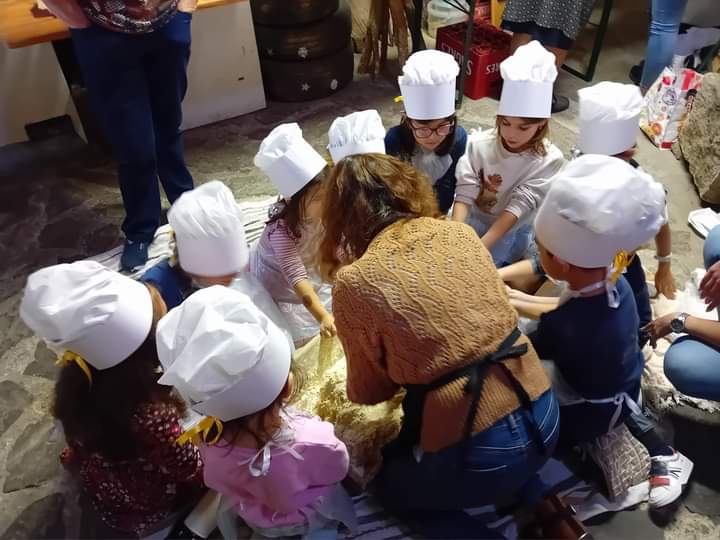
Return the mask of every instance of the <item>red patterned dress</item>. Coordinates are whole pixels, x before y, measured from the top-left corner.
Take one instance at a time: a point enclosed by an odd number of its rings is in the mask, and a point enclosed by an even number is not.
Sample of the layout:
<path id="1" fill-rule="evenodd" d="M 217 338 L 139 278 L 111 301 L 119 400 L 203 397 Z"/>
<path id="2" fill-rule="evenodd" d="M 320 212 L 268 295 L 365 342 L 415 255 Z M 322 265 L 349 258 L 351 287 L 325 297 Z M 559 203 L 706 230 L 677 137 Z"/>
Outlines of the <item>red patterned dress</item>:
<path id="1" fill-rule="evenodd" d="M 202 462 L 198 449 L 190 443 L 179 446 L 175 441 L 181 432 L 177 411 L 170 404 L 154 403 L 141 406 L 131 420 L 131 429 L 136 439 L 141 458 L 130 460 L 110 461 L 97 453 L 87 453 L 82 446 L 71 441 L 61 456 L 61 460 L 66 467 L 78 472 L 84 492 L 92 501 L 95 508 L 108 526 L 141 536 L 171 514 L 192 502 L 203 492 L 202 470 Z"/>

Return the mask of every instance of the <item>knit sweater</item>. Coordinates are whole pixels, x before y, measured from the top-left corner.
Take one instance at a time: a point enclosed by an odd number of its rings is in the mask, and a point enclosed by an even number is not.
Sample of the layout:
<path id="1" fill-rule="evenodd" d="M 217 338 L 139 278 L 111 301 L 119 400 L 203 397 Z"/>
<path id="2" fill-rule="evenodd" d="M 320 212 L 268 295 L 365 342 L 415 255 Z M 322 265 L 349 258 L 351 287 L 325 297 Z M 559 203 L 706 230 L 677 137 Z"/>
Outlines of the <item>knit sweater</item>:
<path id="1" fill-rule="evenodd" d="M 472 363 L 495 350 L 517 325 L 517 314 L 511 306 L 505 288 L 486 249 L 474 231 L 466 224 L 430 218 L 418 218 L 394 224 L 384 230 L 373 240 L 363 256 L 338 271 L 333 288 L 333 308 L 338 334 L 347 356 L 347 391 L 350 400 L 362 404 L 373 404 L 388 400 L 405 384 L 428 384 L 440 376 Z M 465 379 L 460 379 L 428 394 L 425 403 L 420 445 L 424 451 L 435 452 L 461 441 L 465 422 L 470 406 L 470 398 L 464 391 Z M 503 371 L 496 367 L 488 371 L 476 416 L 473 433 L 482 431 L 521 406 Z M 549 382 L 530 344 L 525 356 L 505 362 L 533 400 L 549 388 Z M 523 335 L 517 343 L 530 343 Z"/>

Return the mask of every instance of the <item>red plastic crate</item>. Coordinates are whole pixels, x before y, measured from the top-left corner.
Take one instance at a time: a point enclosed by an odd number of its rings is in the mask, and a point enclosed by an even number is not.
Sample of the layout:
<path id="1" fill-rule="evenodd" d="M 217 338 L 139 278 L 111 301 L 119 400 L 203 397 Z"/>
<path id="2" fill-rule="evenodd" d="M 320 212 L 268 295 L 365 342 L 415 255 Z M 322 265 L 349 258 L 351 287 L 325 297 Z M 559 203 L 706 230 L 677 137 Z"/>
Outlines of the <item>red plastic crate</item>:
<path id="1" fill-rule="evenodd" d="M 501 81 L 499 64 L 509 56 L 510 46 L 510 35 L 490 25 L 484 24 L 480 25 L 476 24 L 474 29 L 473 40 L 469 53 L 469 58 L 464 88 L 464 95 L 472 99 L 479 99 L 483 97 L 497 95 Z M 466 22 L 437 29 L 436 49 L 452 54 L 460 65 L 462 65 Z"/>

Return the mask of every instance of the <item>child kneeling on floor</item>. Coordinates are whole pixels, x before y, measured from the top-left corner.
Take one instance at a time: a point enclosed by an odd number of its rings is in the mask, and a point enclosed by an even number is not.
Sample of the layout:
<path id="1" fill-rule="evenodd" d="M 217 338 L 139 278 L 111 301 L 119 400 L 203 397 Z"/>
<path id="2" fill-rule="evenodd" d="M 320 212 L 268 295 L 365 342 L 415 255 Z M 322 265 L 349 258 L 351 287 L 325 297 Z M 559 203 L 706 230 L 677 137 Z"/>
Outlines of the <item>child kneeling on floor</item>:
<path id="1" fill-rule="evenodd" d="M 638 317 L 633 293 L 627 281 L 621 274 L 628 262 L 627 254 L 654 236 L 664 222 L 665 197 L 663 188 L 648 175 L 615 158 L 596 155 L 585 155 L 574 160 L 556 178 L 535 220 L 535 233 L 542 266 L 549 277 L 567 283 L 556 309 L 541 316 L 537 330 L 529 336 L 539 355 L 554 362 L 556 377 L 552 384 L 561 405 L 561 445 L 570 446 L 591 441 L 633 418 L 641 420 L 643 416 L 638 403 L 644 360 L 637 339 Z M 678 452 L 671 451 L 670 455 L 652 454 L 650 502 L 655 506 L 663 506 L 678 498 L 692 471 L 692 462 Z M 639 440 L 634 427 L 628 426 Z"/>
<path id="2" fill-rule="evenodd" d="M 285 317 L 296 346 L 301 346 L 319 333 L 328 337 L 336 334 L 334 319 L 331 312 L 331 292 L 329 284 L 322 283 L 312 268 L 316 253 L 316 245 L 320 231 L 319 222 L 319 211 L 322 198 L 322 183 L 327 167 L 325 159 L 304 140 L 298 123 L 278 125 L 262 142 L 253 162 L 271 179 L 282 198 L 271 209 L 267 224 L 258 243 L 253 247 L 250 257 L 250 269 L 270 293 Z"/>
<path id="3" fill-rule="evenodd" d="M 280 330 L 242 293 L 215 285 L 197 292 L 161 320 L 157 330 L 158 354 L 166 371 L 159 383 L 174 386 L 198 414 L 206 416 L 183 437 L 204 434 L 200 449 L 205 463 L 204 478 L 207 486 L 222 494 L 220 523 L 225 538 L 238 538 L 233 529 L 238 515 L 261 537 L 302 536 L 306 538 L 333 538 L 341 522 L 354 528 L 355 518 L 351 500 L 339 484 L 348 472 L 349 458 L 345 445 L 334 436 L 333 425 L 285 407 L 296 383 L 291 368 L 291 351 Z M 223 517 L 222 508 L 231 509 Z"/>
<path id="4" fill-rule="evenodd" d="M 452 220 L 466 222 L 474 228 L 493 257 L 496 266 L 501 267 L 511 264 L 525 257 L 533 242 L 532 220 L 551 183 L 551 178 L 566 164 L 561 151 L 547 139 L 551 106 L 553 82 L 557 75 L 554 57 L 536 41 L 518 48 L 515 54 L 500 64 L 504 83 L 496 121 L 496 129 L 472 133 L 468 138 L 466 153 L 459 161 L 456 169 L 457 181 Z"/>
<path id="5" fill-rule="evenodd" d="M 68 446 L 61 458 L 65 466 L 79 479 L 83 492 L 90 500 L 104 523 L 116 530 L 143 536 L 164 530 L 202 494 L 202 462 L 197 448 L 192 444 L 175 442 L 181 431 L 180 422 L 185 414 L 185 403 L 167 387 L 158 385 L 159 367 L 155 343 L 155 326 L 167 309 L 156 290 L 89 260 L 44 268 L 29 276 L 20 310 L 22 320 L 53 348 L 65 351 L 60 358 L 64 363 L 56 384 L 52 413 L 61 423 Z"/>

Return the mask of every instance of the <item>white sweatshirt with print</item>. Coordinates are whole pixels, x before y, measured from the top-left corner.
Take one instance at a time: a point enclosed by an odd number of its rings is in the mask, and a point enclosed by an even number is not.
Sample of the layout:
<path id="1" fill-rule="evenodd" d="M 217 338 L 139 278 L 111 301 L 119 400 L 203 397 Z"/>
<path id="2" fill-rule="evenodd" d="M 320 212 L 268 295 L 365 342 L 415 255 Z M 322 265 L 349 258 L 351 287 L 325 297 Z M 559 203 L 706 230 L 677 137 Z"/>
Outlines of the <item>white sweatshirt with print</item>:
<path id="1" fill-rule="evenodd" d="M 541 204 L 550 186 L 551 179 L 566 163 L 561 151 L 547 139 L 543 141 L 546 151 L 546 156 L 540 156 L 526 152 L 514 153 L 507 151 L 501 144 L 496 130 L 477 131 L 469 135 L 466 152 L 458 162 L 456 172 L 457 183 L 454 200 L 473 206 L 478 198 L 483 193 L 478 205 L 481 212 L 496 216 L 507 210 L 521 220 L 534 212 Z"/>

